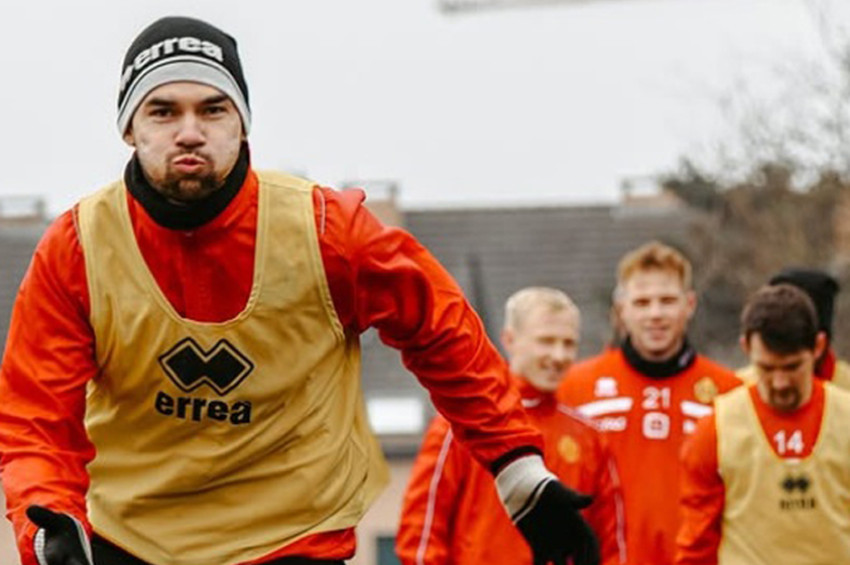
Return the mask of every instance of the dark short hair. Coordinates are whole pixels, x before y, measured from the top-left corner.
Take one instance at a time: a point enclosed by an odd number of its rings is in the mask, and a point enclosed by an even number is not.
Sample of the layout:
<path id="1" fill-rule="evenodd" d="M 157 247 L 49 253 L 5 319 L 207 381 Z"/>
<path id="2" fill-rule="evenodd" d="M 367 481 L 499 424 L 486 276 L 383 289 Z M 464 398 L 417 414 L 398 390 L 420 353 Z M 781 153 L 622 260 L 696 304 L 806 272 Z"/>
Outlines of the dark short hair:
<path id="1" fill-rule="evenodd" d="M 815 307 L 810 297 L 802 290 L 790 284 L 779 284 L 762 287 L 748 299 L 741 316 L 742 333 L 748 344 L 753 334 L 758 334 L 769 350 L 781 354 L 790 354 L 806 349 L 814 350 L 819 329 L 819 325 Z"/>

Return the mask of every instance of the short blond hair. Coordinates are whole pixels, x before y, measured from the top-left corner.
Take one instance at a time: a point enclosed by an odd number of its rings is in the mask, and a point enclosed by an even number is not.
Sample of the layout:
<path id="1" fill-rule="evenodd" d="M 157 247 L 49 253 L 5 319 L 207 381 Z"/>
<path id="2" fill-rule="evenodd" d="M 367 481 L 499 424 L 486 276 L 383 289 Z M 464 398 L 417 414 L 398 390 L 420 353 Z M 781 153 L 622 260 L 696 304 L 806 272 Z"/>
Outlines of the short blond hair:
<path id="1" fill-rule="evenodd" d="M 620 261 L 618 267 L 617 286 L 619 290 L 635 273 L 656 270 L 670 272 L 676 274 L 681 282 L 684 290 L 691 290 L 692 280 L 692 266 L 682 253 L 675 249 L 658 241 L 651 241 L 626 254 Z"/>
<path id="2" fill-rule="evenodd" d="M 569 296 L 561 290 L 548 287 L 526 287 L 516 292 L 507 299 L 505 306 L 505 315 L 504 328 L 517 331 L 530 310 L 537 307 L 545 308 L 547 312 L 554 313 L 566 311 L 575 316 L 577 322 L 580 323 L 580 312 L 578 308 Z"/>

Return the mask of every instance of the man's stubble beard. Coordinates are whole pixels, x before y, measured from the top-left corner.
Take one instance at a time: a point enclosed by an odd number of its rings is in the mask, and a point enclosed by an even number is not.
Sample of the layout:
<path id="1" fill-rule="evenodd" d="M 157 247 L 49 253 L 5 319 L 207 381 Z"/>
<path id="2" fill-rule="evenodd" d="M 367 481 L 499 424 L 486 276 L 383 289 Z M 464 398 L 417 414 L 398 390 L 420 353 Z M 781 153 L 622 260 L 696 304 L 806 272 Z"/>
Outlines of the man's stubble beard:
<path id="1" fill-rule="evenodd" d="M 175 202 L 188 203 L 202 200 L 221 188 L 226 180 L 217 178 L 214 172 L 198 175 L 182 175 L 169 170 L 157 187 L 164 197 Z"/>
<path id="2" fill-rule="evenodd" d="M 791 389 L 784 394 L 782 392 L 773 390 L 770 391 L 771 403 L 773 407 L 782 411 L 791 411 L 795 410 L 800 406 L 801 400 L 801 393 L 795 389 Z"/>

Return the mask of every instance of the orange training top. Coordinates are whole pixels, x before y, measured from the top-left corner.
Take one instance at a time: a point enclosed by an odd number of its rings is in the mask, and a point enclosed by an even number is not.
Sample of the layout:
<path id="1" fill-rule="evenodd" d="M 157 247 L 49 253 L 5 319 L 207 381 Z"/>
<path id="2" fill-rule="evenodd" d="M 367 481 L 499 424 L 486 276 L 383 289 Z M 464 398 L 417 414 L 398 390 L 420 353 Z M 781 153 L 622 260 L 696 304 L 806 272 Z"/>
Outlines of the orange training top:
<path id="1" fill-rule="evenodd" d="M 374 326 L 385 343 L 401 350 L 405 364 L 429 390 L 436 407 L 452 421 L 458 435 L 485 466 L 496 466 L 508 462 L 518 454 L 542 449 L 542 439 L 522 411 L 519 395 L 509 382 L 507 368 L 455 281 L 424 247 L 402 229 L 382 225 L 363 205 L 364 195 L 360 190 L 342 191 L 314 187 L 312 198 L 322 262 L 336 313 L 346 332 L 359 333 Z M 83 427 L 87 384 L 97 374 L 84 257 L 78 237 L 75 210 L 69 210 L 52 223 L 40 240 L 15 302 L 0 377 L 0 458 L 9 516 L 15 528 L 24 565 L 35 565 L 31 541 L 35 528 L 24 516 L 26 506 L 37 503 L 78 516 L 87 528 L 85 497 L 90 482 L 85 467 L 95 454 Z M 250 169 L 240 190 L 223 212 L 195 230 L 175 230 L 160 226 L 128 191 L 127 206 L 133 232 L 148 269 L 171 306 L 182 317 L 203 323 L 229 320 L 243 310 L 252 288 L 257 217 L 258 178 Z M 353 529 L 311 535 L 256 562 L 284 555 L 302 555 L 315 558 L 340 559 L 352 556 L 355 546 Z"/>
<path id="2" fill-rule="evenodd" d="M 492 476 L 471 457 L 467 449 L 455 441 L 447 420 L 438 416 L 431 425 L 413 468 L 405 496 L 395 550 L 403 565 L 478 565 L 490 563 L 532 564 L 531 551 L 519 532 L 512 524 L 499 499 Z M 594 497 L 594 503 L 583 513 L 599 539 L 603 565 L 625 563 L 624 519 L 619 481 L 616 468 L 604 438 L 588 421 L 570 409 L 557 403 L 553 395 L 542 394 L 522 379 L 517 379 L 526 409 L 533 422 L 544 434 L 546 464 L 567 486 Z"/>
<path id="3" fill-rule="evenodd" d="M 674 556 L 676 534 L 679 524 L 679 513 L 676 489 L 679 478 L 679 451 L 683 441 L 696 425 L 696 420 L 712 412 L 711 403 L 716 395 L 737 386 L 740 382 L 731 371 L 698 354 L 687 368 L 669 377 L 652 377 L 642 374 L 628 363 L 621 349 L 610 349 L 573 367 L 558 390 L 560 399 L 594 421 L 606 433 L 620 473 L 625 501 L 627 562 L 632 565 L 657 565 L 671 563 Z"/>

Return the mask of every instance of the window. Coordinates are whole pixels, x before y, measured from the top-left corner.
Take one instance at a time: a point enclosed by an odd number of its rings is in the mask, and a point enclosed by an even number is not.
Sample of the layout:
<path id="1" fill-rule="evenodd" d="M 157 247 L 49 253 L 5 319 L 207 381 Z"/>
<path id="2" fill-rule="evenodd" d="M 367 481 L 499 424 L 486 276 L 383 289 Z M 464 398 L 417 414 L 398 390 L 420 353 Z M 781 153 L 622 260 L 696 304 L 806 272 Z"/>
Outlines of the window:
<path id="1" fill-rule="evenodd" d="M 372 428 L 376 434 L 415 434 L 422 433 L 425 425 L 423 401 L 418 398 L 412 397 L 375 397 L 367 400 L 367 407 L 368 415 Z"/>
<path id="2" fill-rule="evenodd" d="M 378 536 L 376 541 L 377 543 L 377 565 L 401 565 L 395 553 L 394 548 L 395 541 L 394 536 Z"/>

